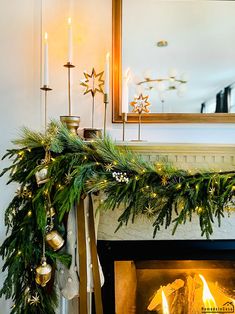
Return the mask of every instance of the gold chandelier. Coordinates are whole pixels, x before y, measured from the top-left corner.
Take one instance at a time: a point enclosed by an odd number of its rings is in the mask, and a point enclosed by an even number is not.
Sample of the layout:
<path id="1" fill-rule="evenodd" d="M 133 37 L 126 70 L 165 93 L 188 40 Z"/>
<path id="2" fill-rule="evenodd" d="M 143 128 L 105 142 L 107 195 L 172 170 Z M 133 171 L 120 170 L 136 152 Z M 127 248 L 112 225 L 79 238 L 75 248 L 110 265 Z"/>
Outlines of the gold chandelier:
<path id="1" fill-rule="evenodd" d="M 139 86 L 143 87 L 148 90 L 156 89 L 157 90 L 161 93 L 163 93 L 167 91 L 176 91 L 179 96 L 182 96 L 186 91 L 186 84 L 188 81 L 186 75 L 184 73 L 180 75 L 179 76 L 177 70 L 173 69 L 169 71 L 169 75 L 165 77 L 161 77 L 157 78 L 153 77 L 153 78 L 148 74 L 145 75 L 143 80 L 138 82 L 137 81 L 137 86 Z"/>

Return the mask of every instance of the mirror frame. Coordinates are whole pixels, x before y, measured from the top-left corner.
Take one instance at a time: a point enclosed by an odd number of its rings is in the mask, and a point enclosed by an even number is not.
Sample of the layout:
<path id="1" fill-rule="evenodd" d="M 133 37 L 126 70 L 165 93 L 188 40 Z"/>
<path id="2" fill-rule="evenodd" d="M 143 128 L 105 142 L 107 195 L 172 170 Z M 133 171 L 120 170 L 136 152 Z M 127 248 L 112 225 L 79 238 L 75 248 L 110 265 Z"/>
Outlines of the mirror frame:
<path id="1" fill-rule="evenodd" d="M 113 106 L 112 123 L 121 123 L 122 121 L 121 105 L 122 97 L 122 0 L 112 0 L 112 102 Z M 213 113 L 207 114 L 195 113 L 152 113 L 148 114 L 142 114 L 142 122 L 145 123 L 235 123 L 235 113 Z M 138 123 L 138 114 L 132 113 L 128 113 L 127 122 L 130 123 Z"/>

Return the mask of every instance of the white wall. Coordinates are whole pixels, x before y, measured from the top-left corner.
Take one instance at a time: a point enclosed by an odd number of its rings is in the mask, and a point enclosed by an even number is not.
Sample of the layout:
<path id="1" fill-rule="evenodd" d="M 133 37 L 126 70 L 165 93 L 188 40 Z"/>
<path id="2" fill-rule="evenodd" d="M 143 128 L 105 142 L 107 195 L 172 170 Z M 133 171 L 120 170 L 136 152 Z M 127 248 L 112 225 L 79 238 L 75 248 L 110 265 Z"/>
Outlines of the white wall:
<path id="1" fill-rule="evenodd" d="M 0 0 L 0 81 L 1 100 L 0 105 L 1 110 L 0 121 L 0 155 L 2 156 L 7 148 L 11 147 L 10 141 L 17 136 L 20 126 L 25 125 L 39 130 L 43 125 L 43 106 L 41 102 L 40 81 L 40 0 L 22 0 L 18 1 Z M 56 118 L 66 113 L 67 104 L 66 71 L 63 65 L 66 61 L 66 21 L 69 11 L 73 12 L 72 16 L 74 25 L 74 62 L 76 67 L 73 71 L 73 113 L 81 115 L 81 127 L 90 127 L 91 98 L 87 95 L 83 96 L 79 81 L 83 76 L 82 71 L 86 68 L 89 72 L 93 66 L 99 71 L 103 70 L 106 51 L 111 51 L 111 0 L 74 0 L 69 1 L 43 0 L 43 31 L 48 30 L 49 36 L 50 84 L 53 89 L 49 96 L 48 113 L 49 117 Z M 235 143 L 235 126 L 229 125 L 149 125 L 143 126 L 143 138 L 153 141 L 166 142 L 200 142 L 223 143 Z M 4 211 L 14 192 L 15 186 L 6 186 L 7 177 L 0 178 L 0 243 L 5 239 L 4 216 Z M 103 112 L 102 96 L 98 95 L 96 101 L 96 127 L 102 127 Z M 111 104 L 108 113 L 109 118 L 108 129 L 115 138 L 121 139 L 121 125 L 111 125 Z M 134 125 L 129 125 L 126 130 L 128 139 L 135 139 L 137 131 Z M 8 314 L 10 305 L 2 299 L 0 305 L 1 313 Z M 7 161 L 0 162 L 0 169 L 7 165 Z M 1 273 L 0 284 L 4 281 Z"/>
<path id="2" fill-rule="evenodd" d="M 1 110 L 0 121 L 0 155 L 2 157 L 6 149 L 11 147 L 10 140 L 17 136 L 20 125 L 26 125 L 37 128 L 40 126 L 40 93 L 38 88 L 39 80 L 39 46 L 37 41 L 39 28 L 38 13 L 35 15 L 36 11 L 39 12 L 35 1 L 28 0 L 14 1 L 0 0 L 0 41 L 1 45 L 0 50 L 0 93 L 1 97 L 0 106 Z M 7 176 L 0 179 L 0 197 L 1 201 L 0 210 L 0 243 L 5 239 L 4 217 L 4 211 L 11 199 L 15 188 L 14 186 L 6 186 Z M 0 312 L 6 314 L 10 312 L 10 303 L 2 299 L 0 303 Z M 0 165 L 1 169 L 9 163 L 1 160 Z M 3 273 L 0 276 L 0 284 L 2 287 L 3 279 Z M 1 260 L 0 266 L 3 265 Z"/>

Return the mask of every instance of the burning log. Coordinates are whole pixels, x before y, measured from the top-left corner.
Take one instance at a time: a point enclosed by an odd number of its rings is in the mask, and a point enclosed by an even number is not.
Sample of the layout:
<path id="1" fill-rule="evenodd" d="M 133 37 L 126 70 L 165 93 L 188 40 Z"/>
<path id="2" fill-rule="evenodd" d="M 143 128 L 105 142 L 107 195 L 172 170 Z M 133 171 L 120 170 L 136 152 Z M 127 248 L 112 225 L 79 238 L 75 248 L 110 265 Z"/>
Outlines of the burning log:
<path id="1" fill-rule="evenodd" d="M 184 281 L 181 279 L 176 279 L 173 283 L 169 283 L 167 286 L 163 286 L 159 289 L 157 291 L 153 297 L 153 298 L 148 306 L 147 310 L 151 311 L 153 310 L 162 303 L 162 290 L 163 290 L 166 297 L 168 297 L 173 293 L 184 286 Z"/>

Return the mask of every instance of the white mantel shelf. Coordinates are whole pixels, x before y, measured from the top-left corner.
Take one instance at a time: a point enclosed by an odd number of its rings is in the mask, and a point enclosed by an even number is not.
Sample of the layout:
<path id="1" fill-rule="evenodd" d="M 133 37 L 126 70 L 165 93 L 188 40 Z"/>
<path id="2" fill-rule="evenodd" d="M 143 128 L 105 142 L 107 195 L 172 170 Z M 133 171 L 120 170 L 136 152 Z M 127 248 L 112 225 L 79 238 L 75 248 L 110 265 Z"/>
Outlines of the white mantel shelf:
<path id="1" fill-rule="evenodd" d="M 116 142 L 116 145 L 129 148 L 134 152 L 141 155 L 146 160 L 152 162 L 160 162 L 165 161 L 171 163 L 178 168 L 187 169 L 217 171 L 235 170 L 235 145 L 225 144 L 214 144 L 166 143 L 144 142 Z M 98 231 L 98 239 L 103 240 L 152 240 L 153 229 L 149 220 L 145 218 L 138 218 L 134 224 L 130 222 L 127 227 L 122 227 L 116 234 L 114 232 L 118 225 L 118 217 L 122 214 L 122 209 L 120 208 L 110 212 L 101 213 Z M 175 239 L 201 239 L 198 217 L 194 217 L 192 223 L 187 223 L 179 228 L 174 236 L 171 235 L 172 227 L 166 230 L 162 226 L 162 230 L 157 233 L 156 240 Z M 211 238 L 214 239 L 235 239 L 235 213 L 232 213 L 230 218 L 223 219 L 221 229 L 214 223 L 214 233 Z"/>

